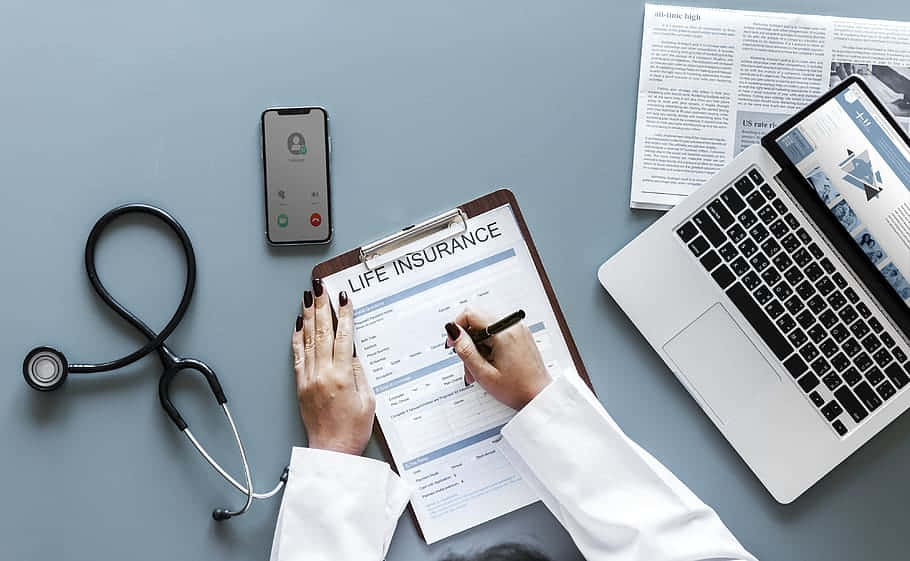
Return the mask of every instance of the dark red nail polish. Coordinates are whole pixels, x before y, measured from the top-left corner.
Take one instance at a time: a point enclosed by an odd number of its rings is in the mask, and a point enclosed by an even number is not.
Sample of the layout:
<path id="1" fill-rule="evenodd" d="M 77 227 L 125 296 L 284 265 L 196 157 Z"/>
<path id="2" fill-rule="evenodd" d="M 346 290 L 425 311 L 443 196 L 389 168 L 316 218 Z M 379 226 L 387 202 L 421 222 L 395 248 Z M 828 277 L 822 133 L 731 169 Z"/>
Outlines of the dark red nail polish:
<path id="1" fill-rule="evenodd" d="M 348 296 L 345 290 L 339 293 L 339 306 L 342 307 L 346 306 L 348 303 Z"/>
<path id="2" fill-rule="evenodd" d="M 303 317 L 300 315 L 298 315 L 296 321 L 296 329 L 294 329 L 298 332 L 302 329 L 303 323 Z"/>
<path id="3" fill-rule="evenodd" d="M 303 299 L 303 303 L 305 308 L 309 308 L 313 303 L 313 295 L 311 291 L 307 290 L 304 292 Z"/>
<path id="4" fill-rule="evenodd" d="M 321 279 L 317 278 L 312 280 L 313 288 L 313 292 L 316 297 L 321 297 L 324 291 L 324 287 Z"/>
<path id="5" fill-rule="evenodd" d="M 449 337 L 452 341 L 456 341 L 460 335 L 460 331 L 457 325 L 451 322 L 446 324 L 445 325 L 445 329 Z"/>

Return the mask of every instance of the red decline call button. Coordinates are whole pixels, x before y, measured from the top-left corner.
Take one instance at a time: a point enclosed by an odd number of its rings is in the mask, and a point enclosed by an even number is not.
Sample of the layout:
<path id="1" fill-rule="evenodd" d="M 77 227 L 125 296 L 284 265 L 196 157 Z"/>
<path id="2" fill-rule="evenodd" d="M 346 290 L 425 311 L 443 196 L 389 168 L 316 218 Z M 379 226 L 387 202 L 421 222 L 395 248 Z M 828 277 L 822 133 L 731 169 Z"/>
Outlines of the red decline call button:
<path id="1" fill-rule="evenodd" d="M 310 217 L 310 222 L 313 227 L 317 227 L 321 225 L 322 219 L 321 215 L 318 213 L 313 213 Z"/>

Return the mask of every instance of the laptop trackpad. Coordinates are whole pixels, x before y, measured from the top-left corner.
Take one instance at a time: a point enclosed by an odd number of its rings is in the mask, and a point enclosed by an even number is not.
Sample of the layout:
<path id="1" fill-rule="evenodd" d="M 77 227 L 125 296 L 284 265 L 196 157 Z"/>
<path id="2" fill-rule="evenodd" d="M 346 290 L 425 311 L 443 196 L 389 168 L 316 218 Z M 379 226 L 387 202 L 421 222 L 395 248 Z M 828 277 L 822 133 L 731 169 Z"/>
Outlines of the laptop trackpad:
<path id="1" fill-rule="evenodd" d="M 756 399 L 781 382 L 780 377 L 728 313 L 721 304 L 717 303 L 668 342 L 663 347 L 681 374 L 685 377 L 722 423 L 727 423 L 762 400 Z"/>

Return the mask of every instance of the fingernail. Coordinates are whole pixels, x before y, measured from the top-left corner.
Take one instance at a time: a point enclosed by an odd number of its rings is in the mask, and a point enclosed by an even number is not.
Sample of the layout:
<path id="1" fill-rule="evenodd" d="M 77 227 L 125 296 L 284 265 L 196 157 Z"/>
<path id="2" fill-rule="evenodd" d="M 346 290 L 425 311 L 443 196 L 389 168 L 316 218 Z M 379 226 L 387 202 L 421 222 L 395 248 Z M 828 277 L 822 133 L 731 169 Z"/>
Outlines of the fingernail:
<path id="1" fill-rule="evenodd" d="M 313 292 L 316 297 L 321 297 L 324 291 L 324 287 L 321 279 L 317 278 L 312 280 L 313 288 Z"/>
<path id="2" fill-rule="evenodd" d="M 452 341 L 456 341 L 460 335 L 460 331 L 458 327 L 454 323 L 450 322 L 445 325 L 445 329 L 449 337 Z"/>
<path id="3" fill-rule="evenodd" d="M 342 307 L 346 306 L 348 303 L 348 296 L 346 292 L 347 291 L 343 291 L 339 293 L 339 306 Z"/>
<path id="4" fill-rule="evenodd" d="M 296 321 L 296 331 L 298 332 L 302 329 L 303 323 L 303 317 L 300 315 L 298 315 Z"/>
<path id="5" fill-rule="evenodd" d="M 304 307 L 309 308 L 313 303 L 313 295 L 311 291 L 307 290 L 304 292 L 303 299 Z"/>

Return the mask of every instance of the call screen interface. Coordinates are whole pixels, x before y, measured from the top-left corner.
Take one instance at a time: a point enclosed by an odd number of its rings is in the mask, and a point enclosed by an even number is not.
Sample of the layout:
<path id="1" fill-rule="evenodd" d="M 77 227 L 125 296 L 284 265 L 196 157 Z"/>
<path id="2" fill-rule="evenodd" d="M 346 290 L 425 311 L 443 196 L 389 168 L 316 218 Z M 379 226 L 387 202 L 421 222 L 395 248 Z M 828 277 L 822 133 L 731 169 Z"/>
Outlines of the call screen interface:
<path id="1" fill-rule="evenodd" d="M 852 84 L 775 140 L 776 143 L 812 186 L 816 194 L 906 304 L 910 305 L 910 173 L 910 151 L 902 138 L 860 86 Z"/>
<path id="2" fill-rule="evenodd" d="M 266 111 L 263 122 L 268 231 L 269 240 L 275 243 L 309 241 L 327 241 L 330 235 L 328 189 L 326 115 L 323 110 L 314 108 L 307 113 L 293 114 L 281 114 L 276 110 Z"/>

